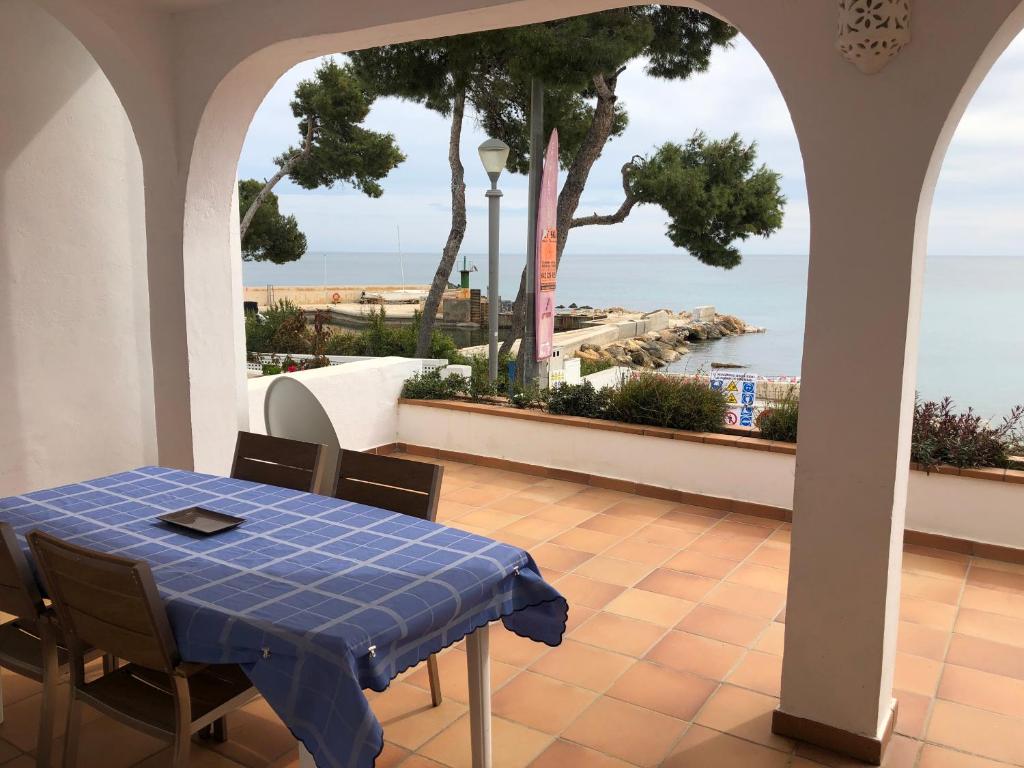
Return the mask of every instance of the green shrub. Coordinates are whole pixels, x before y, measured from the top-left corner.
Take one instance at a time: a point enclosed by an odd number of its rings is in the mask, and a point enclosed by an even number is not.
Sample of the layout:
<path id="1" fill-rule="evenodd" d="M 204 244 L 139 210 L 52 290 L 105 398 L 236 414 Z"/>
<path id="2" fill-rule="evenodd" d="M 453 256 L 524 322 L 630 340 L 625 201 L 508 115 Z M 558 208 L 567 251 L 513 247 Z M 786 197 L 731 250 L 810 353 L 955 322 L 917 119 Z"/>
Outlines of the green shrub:
<path id="1" fill-rule="evenodd" d="M 441 369 L 435 369 L 415 374 L 404 382 L 401 397 L 408 399 L 416 399 L 433 400 L 448 399 L 466 394 L 469 388 L 469 383 L 466 378 L 458 375 L 444 376 Z"/>
<path id="2" fill-rule="evenodd" d="M 550 390 L 547 401 L 547 408 L 550 413 L 591 418 L 607 418 L 607 412 L 613 391 L 609 388 L 596 389 L 590 381 L 584 381 L 578 384 L 563 384 Z"/>
<path id="3" fill-rule="evenodd" d="M 613 367 L 617 364 L 613 360 L 605 359 L 595 361 L 584 358 L 580 358 L 580 376 L 587 376 Z"/>
<path id="4" fill-rule="evenodd" d="M 723 394 L 710 388 L 702 382 L 650 373 L 642 373 L 634 378 L 625 381 L 611 394 L 608 410 L 609 419 L 676 429 L 705 432 L 718 432 L 723 430 L 727 409 L 727 405 Z"/>
<path id="5" fill-rule="evenodd" d="M 312 345 L 312 333 L 307 326 L 303 310 L 288 300 L 281 300 L 265 310 L 262 316 L 254 314 L 246 314 L 245 321 L 247 351 L 261 353 L 304 354 L 309 353 Z"/>
<path id="6" fill-rule="evenodd" d="M 799 410 L 799 398 L 795 387 L 785 392 L 781 398 L 771 402 L 757 417 L 756 423 L 763 439 L 794 443 L 797 442 L 797 433 Z"/>
<path id="7" fill-rule="evenodd" d="M 1009 467 L 1012 463 L 1010 457 L 1024 448 L 1024 431 L 1021 426 L 1024 421 L 1024 406 L 1017 406 L 997 425 L 993 425 L 973 412 L 969 407 L 965 413 L 955 413 L 952 399 L 947 397 L 940 401 L 915 401 L 912 434 L 911 459 L 930 469 L 942 463 L 962 468 L 977 467 Z"/>

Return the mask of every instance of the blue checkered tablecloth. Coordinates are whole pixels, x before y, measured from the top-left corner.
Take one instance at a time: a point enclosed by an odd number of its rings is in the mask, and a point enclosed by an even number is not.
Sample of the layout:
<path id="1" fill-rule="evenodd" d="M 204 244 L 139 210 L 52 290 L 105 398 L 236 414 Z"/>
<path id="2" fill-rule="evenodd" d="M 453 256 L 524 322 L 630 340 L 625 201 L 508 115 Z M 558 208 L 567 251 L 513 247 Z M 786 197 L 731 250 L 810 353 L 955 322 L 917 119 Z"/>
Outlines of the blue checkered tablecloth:
<path id="1" fill-rule="evenodd" d="M 383 733 L 361 689 L 384 690 L 395 675 L 485 624 L 499 619 L 513 632 L 549 645 L 560 644 L 567 614 L 567 601 L 543 580 L 532 558 L 520 549 L 465 532 L 360 504 L 238 480 L 157 467 L 147 467 L 86 482 L 0 499 L 0 519 L 11 523 L 21 537 L 38 528 L 82 546 L 150 562 L 183 659 L 199 663 L 240 663 L 271 706 L 312 754 L 319 768 L 358 768 L 372 766 L 383 745 Z M 246 518 L 241 527 L 208 538 L 195 538 L 154 520 L 157 515 L 195 505 Z"/>

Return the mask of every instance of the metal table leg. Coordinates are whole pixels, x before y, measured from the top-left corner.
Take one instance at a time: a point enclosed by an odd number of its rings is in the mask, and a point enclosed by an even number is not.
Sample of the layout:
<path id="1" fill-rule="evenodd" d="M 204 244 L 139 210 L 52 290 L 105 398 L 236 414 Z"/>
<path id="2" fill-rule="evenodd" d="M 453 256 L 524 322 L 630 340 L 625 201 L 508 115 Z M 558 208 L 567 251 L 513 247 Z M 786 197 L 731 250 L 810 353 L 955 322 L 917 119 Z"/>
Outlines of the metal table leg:
<path id="1" fill-rule="evenodd" d="M 299 768 L 316 768 L 316 765 L 312 756 L 301 742 L 297 742 L 299 758 Z"/>
<path id="2" fill-rule="evenodd" d="M 491 711 L 489 642 L 489 628 L 486 624 L 467 637 L 467 659 L 469 682 L 469 698 L 472 763 L 473 768 L 492 768 Z"/>

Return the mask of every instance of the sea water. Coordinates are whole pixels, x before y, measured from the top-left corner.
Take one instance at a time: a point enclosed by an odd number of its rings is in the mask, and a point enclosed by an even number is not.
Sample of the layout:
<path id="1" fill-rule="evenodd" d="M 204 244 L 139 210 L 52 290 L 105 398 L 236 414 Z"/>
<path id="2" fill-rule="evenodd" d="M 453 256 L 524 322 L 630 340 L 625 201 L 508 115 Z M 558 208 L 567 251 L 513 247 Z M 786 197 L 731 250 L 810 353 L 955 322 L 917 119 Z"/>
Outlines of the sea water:
<path id="1" fill-rule="evenodd" d="M 749 255 L 732 271 L 708 267 L 683 254 L 582 254 L 567 252 L 558 271 L 558 303 L 645 310 L 666 309 L 677 311 L 711 303 L 719 312 L 734 314 L 750 324 L 766 327 L 767 333 L 728 338 L 700 345 L 672 367 L 690 370 L 709 367 L 712 362 L 733 363 L 763 375 L 799 375 L 801 362 L 808 262 L 807 255 Z M 927 258 L 917 387 L 922 398 L 937 399 L 949 394 L 961 407 L 971 406 L 984 416 L 999 416 L 1024 400 L 1024 320 L 1024 256 L 948 256 L 934 255 Z M 242 269 L 246 286 L 390 283 L 429 284 L 437 265 L 438 254 L 348 253 L 316 253 L 289 264 L 246 263 Z M 524 257 L 503 254 L 500 278 L 505 298 L 514 297 Z M 468 255 L 468 262 L 481 268 L 471 275 L 471 285 L 486 290 L 486 255 Z"/>

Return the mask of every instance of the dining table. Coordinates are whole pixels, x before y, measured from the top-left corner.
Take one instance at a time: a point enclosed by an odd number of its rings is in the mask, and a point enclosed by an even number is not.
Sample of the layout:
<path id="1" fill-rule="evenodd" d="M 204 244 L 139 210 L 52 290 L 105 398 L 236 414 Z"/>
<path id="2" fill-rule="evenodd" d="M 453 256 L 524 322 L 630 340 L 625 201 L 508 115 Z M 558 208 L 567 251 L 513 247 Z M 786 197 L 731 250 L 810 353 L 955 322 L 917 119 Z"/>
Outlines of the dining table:
<path id="1" fill-rule="evenodd" d="M 384 747 L 384 731 L 369 705 L 365 690 L 383 691 L 399 673 L 465 638 L 470 688 L 471 751 L 473 768 L 491 768 L 489 625 L 498 620 L 513 633 L 553 647 L 562 642 L 569 603 L 544 579 L 532 557 L 523 549 L 451 527 L 336 498 L 203 473 L 152 466 L 0 499 L 0 519 L 12 525 L 27 553 L 24 536 L 39 529 L 81 546 L 150 563 L 183 661 L 239 664 L 297 740 L 301 765 L 322 768 L 370 768 Z M 160 515 L 197 506 L 244 519 L 240 526 L 203 537 L 158 520 Z"/>

